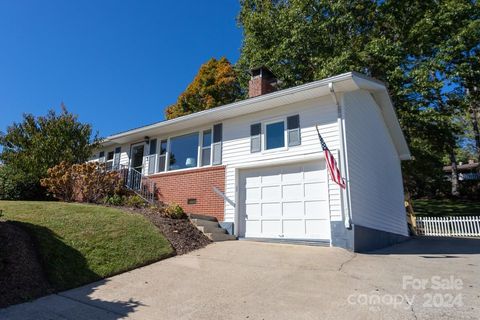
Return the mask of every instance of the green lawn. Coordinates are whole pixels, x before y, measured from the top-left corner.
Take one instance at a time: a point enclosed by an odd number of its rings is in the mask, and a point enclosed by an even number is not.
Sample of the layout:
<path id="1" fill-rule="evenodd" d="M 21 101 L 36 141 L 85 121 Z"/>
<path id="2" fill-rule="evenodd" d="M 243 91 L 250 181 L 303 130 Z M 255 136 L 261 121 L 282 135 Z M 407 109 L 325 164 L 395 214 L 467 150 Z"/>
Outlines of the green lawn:
<path id="1" fill-rule="evenodd" d="M 50 282 L 56 290 L 65 290 L 144 265 L 169 256 L 173 251 L 169 243 L 153 224 L 142 216 L 132 214 L 116 209 L 93 205 L 53 202 L 0 201 L 0 210 L 3 210 L 4 218 L 11 221 L 24 228 L 31 234 L 36 243 L 40 258 Z"/>
<path id="2" fill-rule="evenodd" d="M 465 201 L 459 200 L 413 200 L 413 205 L 416 216 L 449 216 L 453 215 L 460 216 L 480 216 L 480 202 Z"/>

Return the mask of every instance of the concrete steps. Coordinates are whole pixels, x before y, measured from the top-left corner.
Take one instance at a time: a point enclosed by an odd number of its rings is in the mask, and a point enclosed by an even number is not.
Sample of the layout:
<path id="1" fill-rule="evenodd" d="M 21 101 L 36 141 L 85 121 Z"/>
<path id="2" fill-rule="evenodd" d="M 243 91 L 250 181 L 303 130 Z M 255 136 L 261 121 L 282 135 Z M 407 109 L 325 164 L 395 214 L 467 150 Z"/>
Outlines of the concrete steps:
<path id="1" fill-rule="evenodd" d="M 205 233 L 206 236 L 210 239 L 215 242 L 233 240 L 237 240 L 236 236 L 227 234 L 217 233 Z"/>
<path id="2" fill-rule="evenodd" d="M 195 215 L 190 215 L 190 219 L 192 223 L 210 239 L 215 242 L 219 241 L 236 240 L 236 236 L 228 234 L 225 229 L 221 228 L 216 218 L 207 216 Z"/>

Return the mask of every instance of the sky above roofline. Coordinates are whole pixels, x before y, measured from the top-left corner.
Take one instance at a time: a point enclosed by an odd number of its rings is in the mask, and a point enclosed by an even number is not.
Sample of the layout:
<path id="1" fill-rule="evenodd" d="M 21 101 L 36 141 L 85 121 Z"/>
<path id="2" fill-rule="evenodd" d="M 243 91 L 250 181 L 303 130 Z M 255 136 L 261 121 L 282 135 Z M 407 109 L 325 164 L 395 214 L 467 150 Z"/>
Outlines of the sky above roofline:
<path id="1" fill-rule="evenodd" d="M 237 61 L 240 51 L 242 33 L 236 22 L 239 6 L 238 1 L 213 0 L 208 2 L 178 1 L 173 2 L 147 1 L 84 1 L 78 2 L 55 0 L 46 2 L 17 0 L 13 1 L 0 1 L 0 38 L 3 42 L 0 55 L 0 131 L 4 131 L 13 122 L 21 121 L 23 112 L 43 116 L 51 107 L 58 111 L 62 102 L 84 122 L 90 123 L 104 137 L 116 132 L 163 120 L 165 107 L 172 103 L 191 81 L 202 64 L 212 57 L 226 57 L 233 63 Z"/>

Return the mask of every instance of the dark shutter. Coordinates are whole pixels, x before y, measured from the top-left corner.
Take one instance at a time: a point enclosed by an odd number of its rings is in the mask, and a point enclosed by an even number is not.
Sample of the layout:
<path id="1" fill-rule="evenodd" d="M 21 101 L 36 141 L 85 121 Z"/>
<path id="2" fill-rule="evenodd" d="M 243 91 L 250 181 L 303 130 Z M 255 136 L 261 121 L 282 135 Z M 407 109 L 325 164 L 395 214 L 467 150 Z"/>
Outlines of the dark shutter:
<path id="1" fill-rule="evenodd" d="M 301 144 L 300 130 L 299 115 L 295 115 L 287 118 L 287 128 L 288 146 L 296 146 Z"/>
<path id="2" fill-rule="evenodd" d="M 222 123 L 221 123 L 213 126 L 213 141 L 214 143 L 221 142 L 222 140 L 223 132 L 222 134 L 223 128 Z"/>
<path id="3" fill-rule="evenodd" d="M 261 123 L 256 123 L 258 124 L 252 124 L 250 129 L 251 141 L 251 153 L 260 152 L 261 150 Z"/>
<path id="4" fill-rule="evenodd" d="M 299 115 L 295 115 L 287 118 L 287 128 L 288 130 L 295 129 L 299 128 Z"/>

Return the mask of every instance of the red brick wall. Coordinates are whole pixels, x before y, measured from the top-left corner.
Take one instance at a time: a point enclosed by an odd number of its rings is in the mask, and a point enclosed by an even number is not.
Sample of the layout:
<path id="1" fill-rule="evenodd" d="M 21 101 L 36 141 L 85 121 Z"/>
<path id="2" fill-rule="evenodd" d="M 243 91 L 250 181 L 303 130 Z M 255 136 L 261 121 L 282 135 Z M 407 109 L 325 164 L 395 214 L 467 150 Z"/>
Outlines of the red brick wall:
<path id="1" fill-rule="evenodd" d="M 275 89 L 268 80 L 262 77 L 256 77 L 250 80 L 249 81 L 249 97 L 251 98 L 265 94 L 275 91 Z"/>
<path id="2" fill-rule="evenodd" d="M 201 168 L 177 172 L 170 172 L 149 176 L 155 181 L 158 192 L 158 199 L 165 202 L 174 202 L 182 206 L 187 213 L 193 213 L 214 216 L 220 221 L 224 221 L 224 200 L 212 190 L 214 186 L 224 193 L 225 189 L 225 166 L 213 166 L 215 167 Z M 187 199 L 196 199 L 196 204 L 188 204 Z"/>

